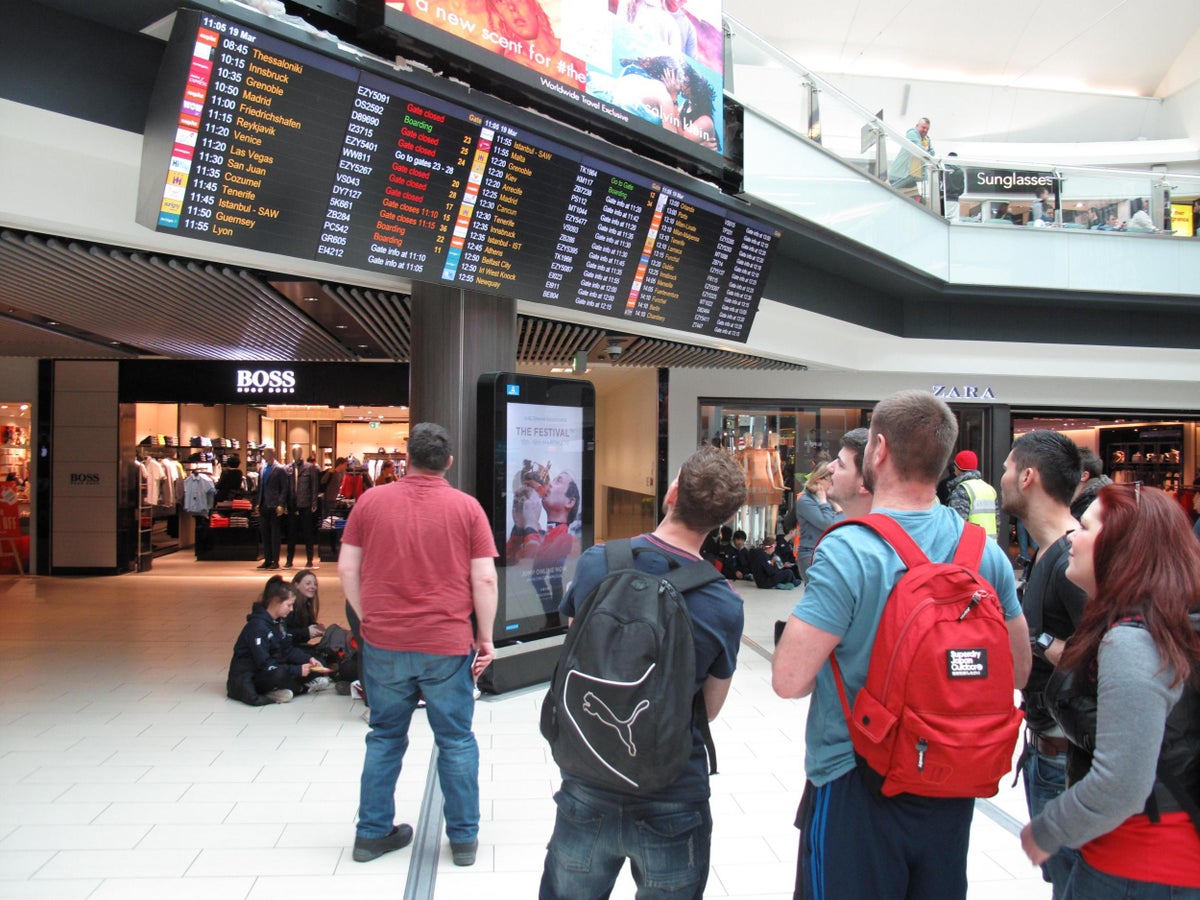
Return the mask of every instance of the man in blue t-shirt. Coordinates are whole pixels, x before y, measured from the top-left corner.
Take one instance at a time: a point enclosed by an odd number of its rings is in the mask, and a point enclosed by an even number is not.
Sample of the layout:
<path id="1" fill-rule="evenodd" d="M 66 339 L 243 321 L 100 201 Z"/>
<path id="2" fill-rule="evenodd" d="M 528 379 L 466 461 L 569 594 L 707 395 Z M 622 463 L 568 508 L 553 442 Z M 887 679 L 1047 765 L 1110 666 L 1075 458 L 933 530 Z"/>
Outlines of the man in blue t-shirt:
<path id="1" fill-rule="evenodd" d="M 850 699 L 862 688 L 883 606 L 904 570 L 903 562 L 885 541 L 867 528 L 845 527 L 830 534 L 819 544 L 810 570 L 808 587 L 789 619 L 773 659 L 773 686 L 780 697 L 795 698 L 811 695 L 806 734 L 806 772 L 808 781 L 796 821 L 801 833 L 795 897 L 815 900 L 869 897 L 965 898 L 967 847 L 974 800 L 908 796 L 884 797 L 865 784 L 857 769 L 849 733 L 828 659 L 835 650 Z M 936 486 L 957 439 L 957 420 L 944 402 L 923 391 L 904 391 L 881 400 L 874 410 L 863 460 L 864 485 L 873 495 L 872 512 L 887 514 L 901 524 L 930 560 L 950 560 L 965 524 L 955 512 L 936 503 Z M 1028 630 L 1017 599 L 1011 564 L 995 541 L 987 541 L 980 572 L 995 589 L 1005 613 L 1014 660 L 1015 687 L 1023 686 L 1031 665 Z"/>
<path id="2" fill-rule="evenodd" d="M 558 810 L 539 892 L 540 900 L 607 896 L 627 858 L 640 892 L 670 885 L 673 898 L 702 898 L 708 875 L 712 825 L 707 759 L 702 736 L 693 728 L 692 752 L 686 770 L 666 788 L 654 794 L 627 794 L 592 784 L 564 773 L 563 786 L 554 797 Z M 701 447 L 686 460 L 665 495 L 666 514 L 654 532 L 633 539 L 637 568 L 655 574 L 666 573 L 671 559 L 684 564 L 698 559 L 707 532 L 728 520 L 743 503 L 747 492 L 742 471 L 728 455 L 714 447 Z M 695 641 L 695 690 L 703 695 L 710 721 L 717 716 L 728 694 L 744 622 L 742 601 L 723 579 L 685 594 Z M 570 621 L 578 606 L 607 572 L 603 547 L 592 547 L 583 554 L 559 610 Z"/>

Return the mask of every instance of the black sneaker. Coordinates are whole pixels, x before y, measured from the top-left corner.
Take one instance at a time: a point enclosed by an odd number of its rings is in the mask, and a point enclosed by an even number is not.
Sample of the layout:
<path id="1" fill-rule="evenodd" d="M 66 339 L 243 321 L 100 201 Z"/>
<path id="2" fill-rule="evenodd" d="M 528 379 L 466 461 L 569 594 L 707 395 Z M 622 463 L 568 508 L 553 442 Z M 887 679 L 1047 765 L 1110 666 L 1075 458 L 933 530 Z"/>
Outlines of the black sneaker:
<path id="1" fill-rule="evenodd" d="M 478 846 L 478 839 L 473 839 L 472 841 L 464 843 L 458 843 L 452 842 L 450 844 L 453 863 L 457 866 L 471 866 L 475 863 Z"/>
<path id="2" fill-rule="evenodd" d="M 380 838 L 366 838 L 356 835 L 353 852 L 353 859 L 357 862 L 366 862 L 371 861 L 384 854 L 406 847 L 413 839 L 413 829 L 407 823 L 394 827 L 388 835 Z"/>

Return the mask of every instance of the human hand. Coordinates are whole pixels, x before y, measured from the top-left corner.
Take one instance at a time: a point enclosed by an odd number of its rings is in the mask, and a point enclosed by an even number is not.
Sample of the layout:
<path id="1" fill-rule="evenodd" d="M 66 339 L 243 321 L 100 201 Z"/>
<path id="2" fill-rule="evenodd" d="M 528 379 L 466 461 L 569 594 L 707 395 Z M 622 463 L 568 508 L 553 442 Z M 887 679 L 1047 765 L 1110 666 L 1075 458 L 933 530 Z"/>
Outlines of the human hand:
<path id="1" fill-rule="evenodd" d="M 542 504 L 540 496 L 535 491 L 529 491 L 522 501 L 514 506 L 514 523 L 516 527 L 537 529 L 542 511 Z"/>
<path id="2" fill-rule="evenodd" d="M 301 665 L 301 678 L 307 678 L 310 673 L 311 667 L 311 663 L 306 663 Z"/>
<path id="3" fill-rule="evenodd" d="M 1026 824 L 1020 834 L 1022 848 L 1034 866 L 1040 865 L 1050 857 L 1050 854 L 1042 850 L 1036 843 L 1032 835 L 1031 824 Z"/>
<path id="4" fill-rule="evenodd" d="M 310 639 L 319 636 L 322 632 L 318 625 L 314 624 L 308 626 L 308 635 Z"/>
<path id="5" fill-rule="evenodd" d="M 495 655 L 494 644 L 490 641 L 482 641 L 477 641 L 477 652 L 471 668 L 473 678 L 478 678 L 481 674 L 494 659 Z"/>

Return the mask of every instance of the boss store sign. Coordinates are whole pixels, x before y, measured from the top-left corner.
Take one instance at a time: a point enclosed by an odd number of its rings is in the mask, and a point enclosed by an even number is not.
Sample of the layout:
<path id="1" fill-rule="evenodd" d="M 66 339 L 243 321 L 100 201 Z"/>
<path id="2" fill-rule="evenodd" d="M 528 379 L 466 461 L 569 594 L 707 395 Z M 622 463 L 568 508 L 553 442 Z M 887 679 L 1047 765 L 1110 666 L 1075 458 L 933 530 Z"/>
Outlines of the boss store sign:
<path id="1" fill-rule="evenodd" d="M 118 394 L 121 403 L 154 402 L 256 405 L 265 404 L 406 406 L 409 398 L 409 365 L 389 363 L 347 363 L 163 361 L 126 360 L 120 363 Z"/>

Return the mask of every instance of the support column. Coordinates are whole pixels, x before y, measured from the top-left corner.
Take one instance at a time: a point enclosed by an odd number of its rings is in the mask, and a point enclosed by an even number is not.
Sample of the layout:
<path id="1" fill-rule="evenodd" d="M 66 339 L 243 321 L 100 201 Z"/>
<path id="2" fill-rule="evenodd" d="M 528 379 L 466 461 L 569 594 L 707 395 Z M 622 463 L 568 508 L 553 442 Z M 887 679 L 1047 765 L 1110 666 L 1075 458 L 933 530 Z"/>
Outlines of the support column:
<path id="1" fill-rule="evenodd" d="M 443 425 L 450 433 L 455 461 L 447 476 L 452 485 L 473 495 L 475 488 L 477 377 L 485 372 L 515 371 L 517 334 L 516 301 L 437 285 L 414 283 L 412 295 L 412 343 L 410 377 L 410 423 L 430 421 Z"/>

